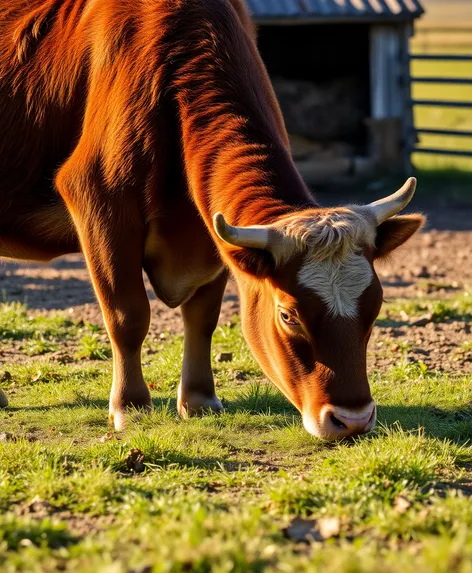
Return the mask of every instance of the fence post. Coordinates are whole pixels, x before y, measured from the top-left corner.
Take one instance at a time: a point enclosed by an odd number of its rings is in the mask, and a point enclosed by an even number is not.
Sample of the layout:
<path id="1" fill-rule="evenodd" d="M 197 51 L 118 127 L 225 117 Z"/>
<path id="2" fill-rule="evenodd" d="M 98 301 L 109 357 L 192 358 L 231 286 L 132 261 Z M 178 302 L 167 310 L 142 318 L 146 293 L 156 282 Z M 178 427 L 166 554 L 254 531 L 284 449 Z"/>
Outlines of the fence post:
<path id="1" fill-rule="evenodd" d="M 371 155 L 381 169 L 390 172 L 397 172 L 404 169 L 404 136 L 403 115 L 405 103 L 405 89 L 402 81 L 403 75 L 404 25 L 378 25 L 370 26 L 370 64 L 371 86 L 371 113 L 367 123 L 370 134 Z"/>

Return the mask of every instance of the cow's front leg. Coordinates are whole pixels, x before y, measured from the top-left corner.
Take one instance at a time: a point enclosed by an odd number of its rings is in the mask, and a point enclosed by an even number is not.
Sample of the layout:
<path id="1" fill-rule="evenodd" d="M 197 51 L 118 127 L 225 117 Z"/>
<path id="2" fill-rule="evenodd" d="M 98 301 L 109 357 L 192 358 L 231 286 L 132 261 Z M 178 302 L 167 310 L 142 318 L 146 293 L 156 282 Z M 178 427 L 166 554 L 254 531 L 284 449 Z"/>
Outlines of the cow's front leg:
<path id="1" fill-rule="evenodd" d="M 130 407 L 147 410 L 152 406 L 149 390 L 143 379 L 141 363 L 141 348 L 148 331 L 150 322 L 150 306 L 143 280 L 142 268 L 144 241 L 144 222 L 136 194 L 123 192 L 118 194 L 100 192 L 100 186 L 78 189 L 72 184 L 68 184 L 68 177 L 60 174 L 58 187 L 73 217 L 94 289 L 100 304 L 113 352 L 113 379 L 109 407 L 109 418 L 117 430 L 123 429 L 126 421 L 126 412 Z"/>
<path id="2" fill-rule="evenodd" d="M 211 344 L 212 336 L 217 325 L 228 275 L 224 270 L 221 275 L 213 282 L 201 287 L 189 301 L 182 306 L 182 314 L 184 322 L 184 355 L 181 380 L 178 392 L 178 413 L 183 417 L 201 414 L 207 411 L 218 413 L 223 411 L 223 407 L 216 395 L 213 375 L 211 365 Z"/>

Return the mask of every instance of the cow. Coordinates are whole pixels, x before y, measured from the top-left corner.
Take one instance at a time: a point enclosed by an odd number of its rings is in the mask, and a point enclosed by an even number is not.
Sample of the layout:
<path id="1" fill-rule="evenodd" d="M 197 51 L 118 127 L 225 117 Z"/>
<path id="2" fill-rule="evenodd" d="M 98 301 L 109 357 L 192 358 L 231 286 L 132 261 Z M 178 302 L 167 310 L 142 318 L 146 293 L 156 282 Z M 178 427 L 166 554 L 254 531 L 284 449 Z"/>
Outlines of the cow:
<path id="1" fill-rule="evenodd" d="M 150 394 L 142 375 L 141 349 L 150 325 L 150 306 L 143 278 L 147 276 L 158 298 L 170 308 L 180 307 L 184 326 L 184 355 L 177 404 L 181 417 L 224 410 L 216 395 L 211 363 L 211 344 L 228 278 L 233 275 L 239 292 L 242 334 L 264 373 L 300 412 L 307 431 L 320 439 L 333 440 L 366 433 L 375 426 L 376 410 L 367 379 L 366 348 L 382 303 L 382 287 L 373 264 L 399 248 L 425 224 L 423 214 L 398 215 L 413 198 L 417 181 L 411 177 L 395 194 L 366 205 L 320 206 L 297 170 L 279 105 L 257 46 L 257 35 L 243 0 L 0 0 L 0 257 L 47 262 L 66 254 L 82 252 L 104 319 L 113 354 L 113 378 L 109 402 L 109 419 L 118 432 L 127 426 L 131 411 L 152 409 Z"/>

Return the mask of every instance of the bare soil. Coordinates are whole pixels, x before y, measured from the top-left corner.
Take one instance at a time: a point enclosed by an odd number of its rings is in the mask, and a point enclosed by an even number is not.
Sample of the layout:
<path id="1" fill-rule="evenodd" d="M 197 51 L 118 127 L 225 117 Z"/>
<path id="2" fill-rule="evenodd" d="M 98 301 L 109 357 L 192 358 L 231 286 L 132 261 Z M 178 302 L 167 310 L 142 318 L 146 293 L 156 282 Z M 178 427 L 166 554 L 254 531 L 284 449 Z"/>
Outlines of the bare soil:
<path id="1" fill-rule="evenodd" d="M 389 260 L 376 265 L 384 290 L 386 302 L 399 298 L 448 299 L 472 287 L 472 202 L 424 200 L 418 208 L 428 216 L 428 225 Z M 59 310 L 68 313 L 73 320 L 82 320 L 103 325 L 102 315 L 93 292 L 87 271 L 80 254 L 60 258 L 48 264 L 3 262 L 0 268 L 0 289 L 4 300 L 26 302 L 32 314 Z M 376 368 L 383 370 L 402 360 L 421 361 L 430 368 L 459 373 L 472 372 L 472 349 L 464 349 L 465 344 L 472 341 L 471 325 L 465 320 L 431 322 L 423 326 L 412 326 L 407 319 L 376 326 L 369 347 L 369 370 Z M 163 333 L 181 333 L 182 329 L 180 310 L 172 310 L 156 299 L 149 284 L 145 278 L 152 309 L 152 322 L 149 334 L 150 340 L 159 340 Z M 226 324 L 239 310 L 238 294 L 234 282 L 230 280 L 226 291 L 219 323 Z M 0 363 L 25 360 L 18 345 L 10 344 L 0 350 Z M 68 351 L 65 347 L 63 351 L 45 355 L 46 359 L 60 359 Z M 341 199 L 333 196 L 332 203 L 339 203 Z"/>

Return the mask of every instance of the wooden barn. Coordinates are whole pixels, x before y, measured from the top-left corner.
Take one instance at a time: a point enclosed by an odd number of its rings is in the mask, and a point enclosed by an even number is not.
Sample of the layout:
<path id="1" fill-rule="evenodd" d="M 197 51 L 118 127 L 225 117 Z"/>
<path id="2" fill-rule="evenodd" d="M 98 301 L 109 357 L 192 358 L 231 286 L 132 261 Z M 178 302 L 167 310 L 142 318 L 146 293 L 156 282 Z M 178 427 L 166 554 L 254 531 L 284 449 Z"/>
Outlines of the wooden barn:
<path id="1" fill-rule="evenodd" d="M 418 0 L 245 0 L 258 27 L 258 45 L 274 85 L 291 138 L 294 157 L 304 178 L 311 184 L 337 179 L 348 179 L 384 173 L 410 172 L 410 165 L 408 138 L 414 137 L 410 87 L 409 41 L 413 33 L 415 20 L 425 12 Z"/>

